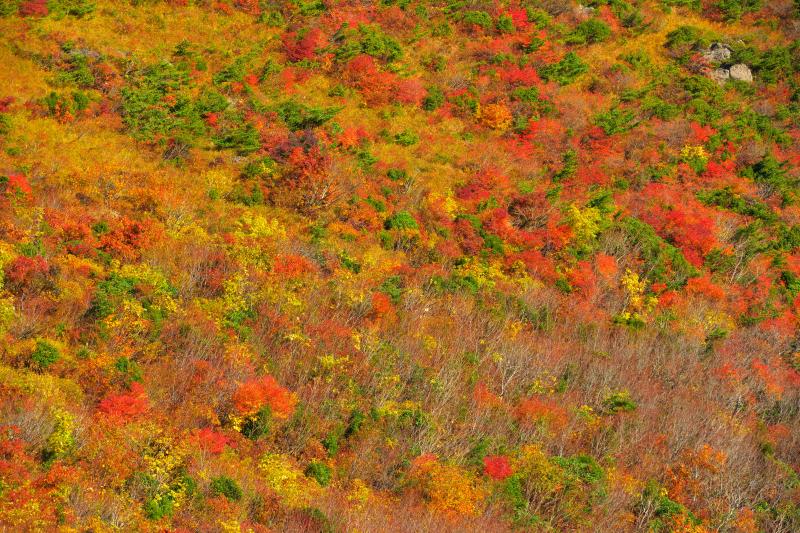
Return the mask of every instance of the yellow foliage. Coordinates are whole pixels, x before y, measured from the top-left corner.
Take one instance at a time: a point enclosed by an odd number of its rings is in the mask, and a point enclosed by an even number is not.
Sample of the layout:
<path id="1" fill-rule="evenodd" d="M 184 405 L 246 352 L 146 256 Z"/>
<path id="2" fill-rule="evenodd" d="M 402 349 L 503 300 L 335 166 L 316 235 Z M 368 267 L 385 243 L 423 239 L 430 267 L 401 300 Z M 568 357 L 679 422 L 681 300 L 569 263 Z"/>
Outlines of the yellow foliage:
<path id="1" fill-rule="evenodd" d="M 120 276 L 135 278 L 151 285 L 154 289 L 151 299 L 151 305 L 170 313 L 175 312 L 178 307 L 177 302 L 174 300 L 171 287 L 168 281 L 162 273 L 142 263 L 143 264 L 125 264 L 119 270 Z"/>
<path id="2" fill-rule="evenodd" d="M 223 282 L 224 293 L 222 297 L 222 308 L 226 314 L 244 311 L 250 307 L 244 292 L 246 280 L 245 273 L 238 272 Z"/>
<path id="3" fill-rule="evenodd" d="M 586 207 L 582 209 L 573 204 L 569 205 L 569 217 L 572 224 L 576 242 L 585 244 L 594 240 L 602 229 L 603 213 L 596 207 Z"/>
<path id="4" fill-rule="evenodd" d="M 485 262 L 474 256 L 470 256 L 469 258 L 455 268 L 455 273 L 460 277 L 465 278 L 469 278 L 474 281 L 478 288 L 486 287 L 490 288 L 494 287 L 496 282 L 507 278 L 496 264 Z"/>
<path id="5" fill-rule="evenodd" d="M 447 514 L 474 516 L 480 513 L 486 494 L 486 490 L 473 475 L 454 465 L 443 464 L 434 459 L 425 462 L 417 467 L 417 475 L 420 481 L 423 493 L 432 509 Z"/>
<path id="6" fill-rule="evenodd" d="M 649 282 L 645 279 L 641 279 L 637 273 L 627 269 L 621 279 L 621 284 L 628 298 L 628 305 L 625 311 L 620 315 L 626 319 L 634 318 L 643 320 L 643 316 L 651 312 L 658 303 L 658 299 L 654 296 L 643 296 Z"/>
<path id="7" fill-rule="evenodd" d="M 295 508 L 303 507 L 309 504 L 321 489 L 316 482 L 311 482 L 293 463 L 286 455 L 274 453 L 267 453 L 262 458 L 258 466 L 269 487 L 281 497 L 285 505 Z"/>
<path id="8" fill-rule="evenodd" d="M 235 519 L 225 521 L 221 520 L 217 523 L 220 529 L 223 533 L 241 533 L 241 527 L 239 521 Z"/>
<path id="9" fill-rule="evenodd" d="M 155 500 L 170 498 L 176 508 L 183 504 L 188 486 L 184 477 L 180 475 L 186 459 L 188 452 L 183 443 L 175 443 L 171 437 L 161 436 L 154 439 L 146 449 L 143 457 L 147 472 L 151 476 L 159 483 Z"/>
<path id="10" fill-rule="evenodd" d="M 559 468 L 552 463 L 546 453 L 537 445 L 532 444 L 524 446 L 520 451 L 520 455 L 515 462 L 515 470 L 524 478 L 526 486 L 537 493 L 542 494 L 548 494 L 556 491 L 560 486 L 562 474 Z"/>
<path id="11" fill-rule="evenodd" d="M 363 480 L 357 478 L 352 481 L 352 489 L 348 492 L 347 497 L 348 502 L 357 510 L 362 510 L 366 505 L 372 495 L 372 491 Z"/>
<path id="12" fill-rule="evenodd" d="M 83 392 L 79 385 L 73 381 L 45 373 L 37 373 L 23 369 L 16 369 L 0 364 L 0 381 L 5 387 L 18 390 L 27 395 L 35 395 L 39 398 L 46 401 L 55 408 L 62 408 L 68 404 L 79 403 L 83 401 Z M 13 345 L 14 351 L 30 351 L 36 343 L 32 340 L 29 344 L 19 343 Z"/>
<path id="13" fill-rule="evenodd" d="M 75 426 L 75 419 L 72 414 L 62 409 L 58 408 L 54 411 L 55 425 L 54 429 L 47 441 L 48 447 L 58 458 L 68 454 L 75 446 L 74 432 Z"/>
<path id="14" fill-rule="evenodd" d="M 704 161 L 708 161 L 708 154 L 703 146 L 694 146 L 686 145 L 681 151 L 681 159 L 685 161 L 695 159 L 699 159 Z"/>
<path id="15" fill-rule="evenodd" d="M 231 174 L 217 170 L 211 170 L 205 173 L 204 178 L 209 192 L 213 192 L 223 197 L 232 191 L 234 184 L 234 179 Z"/>
<path id="16" fill-rule="evenodd" d="M 263 216 L 250 213 L 245 213 L 237 223 L 237 229 L 234 234 L 239 238 L 246 237 L 264 238 L 277 237 L 285 237 L 286 233 L 286 229 L 278 220 L 274 219 L 268 220 Z"/>
<path id="17" fill-rule="evenodd" d="M 13 297 L 9 296 L 7 297 L 0 297 L 0 336 L 5 333 L 13 322 L 16 315 Z"/>

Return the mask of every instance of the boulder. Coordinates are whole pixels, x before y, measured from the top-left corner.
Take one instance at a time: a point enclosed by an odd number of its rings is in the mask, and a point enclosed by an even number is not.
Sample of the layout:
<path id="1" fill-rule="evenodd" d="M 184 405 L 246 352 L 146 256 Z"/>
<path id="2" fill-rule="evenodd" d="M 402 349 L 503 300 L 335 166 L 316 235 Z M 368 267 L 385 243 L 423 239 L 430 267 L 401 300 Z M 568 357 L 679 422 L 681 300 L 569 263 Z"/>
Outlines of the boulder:
<path id="1" fill-rule="evenodd" d="M 722 68 L 719 68 L 712 71 L 710 75 L 711 78 L 721 84 L 726 82 L 730 77 L 730 70 Z"/>
<path id="2" fill-rule="evenodd" d="M 729 73 L 731 79 L 742 81 L 749 83 L 753 83 L 753 77 L 752 73 L 750 69 L 747 65 L 741 63 L 731 66 Z"/>
<path id="3" fill-rule="evenodd" d="M 705 60 L 712 63 L 721 63 L 729 60 L 732 55 L 732 50 L 723 44 L 718 42 L 715 42 L 705 51 L 701 54 Z"/>

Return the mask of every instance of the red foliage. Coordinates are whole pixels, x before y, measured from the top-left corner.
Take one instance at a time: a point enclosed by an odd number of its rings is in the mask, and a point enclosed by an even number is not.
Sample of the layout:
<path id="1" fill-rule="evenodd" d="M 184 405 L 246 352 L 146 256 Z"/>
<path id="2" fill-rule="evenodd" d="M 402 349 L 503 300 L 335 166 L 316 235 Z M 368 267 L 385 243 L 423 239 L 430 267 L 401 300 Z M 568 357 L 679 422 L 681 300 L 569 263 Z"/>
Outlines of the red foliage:
<path id="1" fill-rule="evenodd" d="M 725 161 L 717 162 L 712 160 L 707 163 L 706 168 L 702 175 L 703 179 L 709 181 L 719 181 L 721 182 L 732 178 L 735 174 L 735 159 L 729 159 Z"/>
<path id="2" fill-rule="evenodd" d="M 406 79 L 402 79 L 397 81 L 394 93 L 394 100 L 402 104 L 419 105 L 427 94 L 427 92 L 421 80 L 417 78 L 410 78 Z"/>
<path id="3" fill-rule="evenodd" d="M 47 4 L 47 0 L 29 0 L 19 6 L 19 14 L 22 16 L 37 16 L 42 17 L 48 15 L 49 12 Z"/>
<path id="4" fill-rule="evenodd" d="M 703 126 L 696 122 L 691 122 L 690 127 L 692 131 L 693 137 L 696 142 L 703 143 L 707 142 L 715 133 L 716 135 L 716 130 L 710 126 Z"/>
<path id="5" fill-rule="evenodd" d="M 712 372 L 719 379 L 732 383 L 737 383 L 741 380 L 742 372 L 732 363 L 729 361 L 724 363 Z"/>
<path id="6" fill-rule="evenodd" d="M 527 423 L 546 423 L 549 428 L 553 431 L 558 431 L 567 426 L 568 418 L 566 410 L 555 401 L 544 397 L 535 396 L 528 399 L 522 400 L 516 408 L 516 415 L 520 422 Z"/>
<path id="7" fill-rule="evenodd" d="M 143 386 L 138 381 L 131 384 L 129 392 L 108 395 L 99 403 L 98 410 L 112 420 L 124 422 L 135 418 L 147 412 L 150 407 L 148 398 Z"/>
<path id="8" fill-rule="evenodd" d="M 725 292 L 723 288 L 717 285 L 712 282 L 710 274 L 706 274 L 706 275 L 689 279 L 686 286 L 687 292 L 702 295 L 713 301 L 719 301 L 725 299 Z"/>
<path id="9" fill-rule="evenodd" d="M 529 250 L 524 252 L 510 256 L 509 261 L 512 265 L 514 261 L 522 261 L 532 275 L 548 282 L 554 282 L 558 277 L 555 261 L 550 257 L 545 256 L 538 250 Z"/>
<path id="10" fill-rule="evenodd" d="M 594 295 L 596 288 L 596 277 L 592 268 L 592 264 L 588 261 L 580 261 L 567 275 L 570 286 L 582 296 L 588 299 Z"/>
<path id="11" fill-rule="evenodd" d="M 8 281 L 15 284 L 24 284 L 28 282 L 38 275 L 46 275 L 49 270 L 49 266 L 47 260 L 40 256 L 33 257 L 19 256 L 12 261 L 6 268 L 5 275 Z"/>
<path id="12" fill-rule="evenodd" d="M 613 278 L 619 271 L 616 258 L 603 253 L 598 253 L 595 258 L 595 263 L 597 271 L 603 278 L 608 279 Z"/>
<path id="13" fill-rule="evenodd" d="M 7 191 L 9 194 L 18 193 L 29 195 L 33 192 L 27 179 L 24 175 L 15 173 L 8 176 Z"/>
<path id="14" fill-rule="evenodd" d="M 497 407 L 503 405 L 503 400 L 497 395 L 490 390 L 484 382 L 477 382 L 473 391 L 473 398 L 478 406 L 485 407 Z"/>
<path id="15" fill-rule="evenodd" d="M 505 456 L 486 456 L 483 460 L 485 474 L 495 480 L 501 481 L 512 475 L 514 473 L 509 458 Z"/>
<path id="16" fill-rule="evenodd" d="M 702 266 L 704 256 L 718 244 L 716 237 L 716 227 L 708 209 L 693 198 L 685 196 L 680 188 L 658 183 L 647 185 L 644 191 L 645 195 L 649 200 L 641 215 L 642 220 L 650 224 L 662 237 L 680 247 L 687 260 L 696 267 Z"/>
<path id="17" fill-rule="evenodd" d="M 279 275 L 290 279 L 297 278 L 307 273 L 315 271 L 314 265 L 306 258 L 302 256 L 293 254 L 287 254 L 285 255 L 280 255 L 275 258 L 275 262 L 273 266 L 273 272 Z"/>
<path id="18" fill-rule="evenodd" d="M 208 112 L 205 117 L 206 124 L 215 129 L 219 128 L 219 113 Z"/>
<path id="19" fill-rule="evenodd" d="M 456 221 L 453 225 L 454 236 L 464 253 L 472 255 L 477 254 L 482 248 L 484 243 L 482 238 L 469 220 L 462 218 Z"/>
<path id="20" fill-rule="evenodd" d="M 489 199 L 493 193 L 501 195 L 507 192 L 510 187 L 510 182 L 507 177 L 496 169 L 491 168 L 487 168 L 475 175 L 468 183 L 461 187 L 456 192 L 456 197 L 461 200 L 466 202 L 479 203 Z"/>
<path id="21" fill-rule="evenodd" d="M 369 137 L 366 131 L 363 127 L 354 127 L 345 128 L 339 136 L 339 142 L 342 147 L 347 149 L 359 147 L 364 140 Z"/>
<path id="22" fill-rule="evenodd" d="M 392 302 L 388 296 L 381 292 L 375 292 L 372 294 L 371 301 L 372 311 L 374 315 L 381 317 L 387 315 L 392 312 L 393 308 Z"/>
<path id="23" fill-rule="evenodd" d="M 315 57 L 317 49 L 323 44 L 324 37 L 320 29 L 314 28 L 301 35 L 296 32 L 289 32 L 284 35 L 282 41 L 287 58 L 291 61 L 296 62 L 304 60 L 311 60 Z"/>
<path id="24" fill-rule="evenodd" d="M 511 85 L 520 86 L 535 86 L 541 84 L 541 80 L 535 68 L 531 66 L 521 67 L 514 65 L 510 65 L 498 71 L 501 80 Z"/>
<path id="25" fill-rule="evenodd" d="M 234 3 L 237 9 L 251 15 L 258 15 L 261 13 L 260 2 L 259 0 L 234 0 Z"/>
<path id="26" fill-rule="evenodd" d="M 256 413 L 264 406 L 268 406 L 275 417 L 280 418 L 287 418 L 294 410 L 296 399 L 295 395 L 277 383 L 274 377 L 267 375 L 259 378 L 254 378 L 242 383 L 234 393 L 232 398 L 235 408 L 239 414 L 248 415 Z"/>
<path id="27" fill-rule="evenodd" d="M 101 241 L 101 249 L 106 252 L 119 256 L 126 259 L 134 259 L 139 256 L 141 248 L 150 242 L 148 234 L 149 224 L 145 222 L 132 221 L 127 219 L 123 219 L 119 227 L 102 236 Z"/>
<path id="28" fill-rule="evenodd" d="M 394 74 L 379 70 L 374 58 L 364 53 L 350 60 L 345 69 L 343 78 L 351 85 L 356 87 L 369 104 L 378 105 L 387 104 L 392 97 L 396 86 L 396 78 Z"/>
<path id="29" fill-rule="evenodd" d="M 197 443 L 200 448 L 212 454 L 219 454 L 223 452 L 226 446 L 232 445 L 233 441 L 228 437 L 222 433 L 218 432 L 211 428 L 206 427 L 197 431 L 194 435 L 193 438 Z"/>

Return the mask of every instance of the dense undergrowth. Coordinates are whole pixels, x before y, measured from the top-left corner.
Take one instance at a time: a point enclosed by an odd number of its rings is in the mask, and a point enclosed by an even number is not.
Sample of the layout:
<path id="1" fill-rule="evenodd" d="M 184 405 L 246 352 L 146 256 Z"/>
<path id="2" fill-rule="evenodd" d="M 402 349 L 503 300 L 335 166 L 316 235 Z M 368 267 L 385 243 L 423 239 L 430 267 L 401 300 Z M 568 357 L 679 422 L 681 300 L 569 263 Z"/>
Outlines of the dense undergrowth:
<path id="1" fill-rule="evenodd" d="M 800 5 L 794 0 L 566 0 L 514 1 L 0 0 L 0 525 L 10 531 L 571 531 L 792 532 L 800 530 Z"/>

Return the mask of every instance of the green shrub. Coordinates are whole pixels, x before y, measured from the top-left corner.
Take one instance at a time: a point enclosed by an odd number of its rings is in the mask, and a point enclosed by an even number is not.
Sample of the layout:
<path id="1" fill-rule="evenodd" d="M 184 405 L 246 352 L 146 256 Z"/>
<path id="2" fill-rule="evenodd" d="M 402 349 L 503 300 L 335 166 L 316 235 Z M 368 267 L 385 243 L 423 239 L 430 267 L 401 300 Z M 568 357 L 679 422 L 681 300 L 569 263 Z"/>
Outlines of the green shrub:
<path id="1" fill-rule="evenodd" d="M 87 56 L 71 50 L 71 46 L 62 46 L 64 51 L 71 54 L 67 62 L 68 64 L 66 68 L 58 73 L 53 81 L 54 85 L 59 86 L 74 84 L 82 88 L 88 88 L 93 86 L 96 80 L 90 67 Z"/>
<path id="2" fill-rule="evenodd" d="M 427 111 L 434 111 L 443 105 L 445 101 L 445 96 L 443 91 L 439 88 L 435 86 L 432 86 L 427 89 L 427 94 L 422 103 L 422 108 Z"/>
<path id="3" fill-rule="evenodd" d="M 611 34 L 611 30 L 609 26 L 601 20 L 593 18 L 580 23 L 571 34 L 567 37 L 566 42 L 569 44 L 591 44 L 601 42 L 607 39 Z"/>
<path id="4" fill-rule="evenodd" d="M 756 11 L 761 8 L 762 3 L 761 0 L 717 0 L 715 6 L 729 19 L 737 19 L 748 13 Z"/>
<path id="5" fill-rule="evenodd" d="M 299 103 L 293 100 L 289 100 L 279 105 L 276 110 L 279 116 L 290 129 L 294 131 L 311 128 L 318 127 L 322 125 L 334 117 L 341 109 L 340 107 L 323 108 L 311 107 Z"/>
<path id="6" fill-rule="evenodd" d="M 468 25 L 480 27 L 484 30 L 490 30 L 493 24 L 491 16 L 487 12 L 483 11 L 471 10 L 473 11 L 466 11 L 462 16 L 462 22 Z"/>
<path id="7" fill-rule="evenodd" d="M 767 154 L 761 161 L 744 170 L 743 176 L 752 180 L 763 187 L 767 196 L 779 193 L 784 204 L 789 204 L 796 194 L 796 187 L 799 181 L 788 176 L 787 171 L 787 163 L 778 161 L 772 154 Z"/>
<path id="8" fill-rule="evenodd" d="M 404 146 L 410 146 L 415 144 L 419 142 L 419 138 L 417 134 L 412 131 L 406 130 L 399 133 L 395 134 L 394 138 L 394 142 L 399 145 Z"/>
<path id="9" fill-rule="evenodd" d="M 349 419 L 348 424 L 343 436 L 346 438 L 348 438 L 358 433 L 363 425 L 367 418 L 365 414 L 361 411 L 357 409 L 354 409 L 351 414 Z"/>
<path id="10" fill-rule="evenodd" d="M 341 440 L 345 433 L 345 429 L 342 424 L 337 424 L 326 437 L 324 437 L 321 442 L 331 458 L 337 454 L 341 444 Z"/>
<path id="11" fill-rule="evenodd" d="M 635 126 L 634 120 L 635 116 L 633 111 L 620 109 L 615 107 L 608 111 L 597 114 L 594 118 L 594 124 L 602 128 L 606 135 L 612 135 L 625 132 L 629 130 Z"/>
<path id="12" fill-rule="evenodd" d="M 554 81 L 562 85 L 567 85 L 573 82 L 581 75 L 588 71 L 588 65 L 583 61 L 573 52 L 568 52 L 560 62 L 545 66 L 541 69 L 540 74 L 542 78 L 548 81 Z"/>
<path id="13" fill-rule="evenodd" d="M 321 14 L 325 12 L 327 8 L 323 0 L 312 0 L 304 1 L 300 0 L 295 2 L 299 9 L 300 14 L 304 16 L 316 16 Z"/>
<path id="14" fill-rule="evenodd" d="M 504 14 L 499 16 L 496 24 L 497 30 L 501 33 L 506 34 L 510 34 L 515 32 L 515 28 L 512 17 Z"/>
<path id="15" fill-rule="evenodd" d="M 114 366 L 115 370 L 121 374 L 124 382 L 128 386 L 133 382 L 143 382 L 143 374 L 140 366 L 135 362 L 126 357 L 120 357 L 115 362 Z"/>
<path id="16" fill-rule="evenodd" d="M 268 434 L 272 418 L 270 407 L 265 406 L 258 411 L 254 417 L 248 418 L 242 426 L 240 432 L 247 438 L 254 441 Z"/>
<path id="17" fill-rule="evenodd" d="M 403 292 L 403 282 L 401 277 L 397 275 L 388 278 L 382 283 L 378 290 L 388 296 L 393 304 L 398 304 Z"/>
<path id="18" fill-rule="evenodd" d="M 666 39 L 665 46 L 671 50 L 689 47 L 694 47 L 695 45 L 703 40 L 703 35 L 700 29 L 693 26 L 682 25 L 667 34 Z"/>
<path id="19" fill-rule="evenodd" d="M 231 501 L 239 501 L 242 497 L 242 491 L 237 482 L 232 478 L 223 475 L 212 479 L 209 487 L 212 494 L 216 496 L 220 495 Z"/>
<path id="20" fill-rule="evenodd" d="M 706 205 L 718 207 L 729 210 L 735 213 L 747 216 L 751 216 L 768 222 L 775 221 L 777 217 L 773 210 L 767 205 L 755 199 L 746 197 L 736 193 L 728 187 L 727 188 L 708 191 L 701 191 L 697 193 L 698 199 Z"/>
<path id="21" fill-rule="evenodd" d="M 145 515 L 149 520 L 157 521 L 173 514 L 175 506 L 174 498 L 169 494 L 164 494 L 153 498 L 146 502 L 144 507 Z"/>
<path id="22" fill-rule="evenodd" d="M 253 125 L 248 123 L 244 125 L 227 129 L 217 135 L 213 139 L 216 149 L 232 149 L 242 156 L 253 152 L 257 150 L 261 147 L 261 140 L 258 132 Z"/>
<path id="23" fill-rule="evenodd" d="M 633 217 L 627 217 L 616 222 L 608 232 L 609 237 L 621 232 L 624 238 L 618 240 L 611 238 L 614 246 L 609 252 L 620 257 L 635 250 L 642 262 L 642 269 L 650 280 L 665 282 L 669 288 L 676 289 L 683 287 L 688 279 L 698 275 L 697 270 L 686 260 L 681 251 L 662 239 L 650 225 Z"/>
<path id="24" fill-rule="evenodd" d="M 637 404 L 632 399 L 628 391 L 620 391 L 611 394 L 604 399 L 602 403 L 603 407 L 603 411 L 607 414 L 616 414 L 616 413 L 633 411 L 637 408 Z"/>
<path id="25" fill-rule="evenodd" d="M 418 224 L 412 215 L 407 211 L 399 211 L 391 217 L 386 220 L 384 225 L 385 229 L 392 230 L 418 230 Z"/>
<path id="26" fill-rule="evenodd" d="M 88 0 L 48 0 L 47 4 L 50 14 L 55 17 L 58 18 L 68 15 L 80 18 L 93 12 L 96 7 L 95 2 Z"/>
<path id="27" fill-rule="evenodd" d="M 394 39 L 381 31 L 380 26 L 369 26 L 363 25 L 358 28 L 361 35 L 360 46 L 362 52 L 371 56 L 390 62 L 399 59 L 402 55 L 402 49 L 399 43 Z"/>
<path id="28" fill-rule="evenodd" d="M 351 257 L 346 252 L 342 251 L 339 255 L 339 261 L 341 262 L 342 266 L 356 274 L 360 273 L 362 266 L 361 264 Z"/>
<path id="29" fill-rule="evenodd" d="M 324 487 L 329 485 L 332 477 L 332 472 L 329 466 L 323 463 L 316 461 L 312 461 L 307 467 L 305 471 L 305 475 L 314 479 L 322 486 Z"/>
<path id="30" fill-rule="evenodd" d="M 569 457 L 553 457 L 552 462 L 562 468 L 567 476 L 590 485 L 601 482 L 605 479 L 605 472 L 593 457 L 582 454 Z"/>
<path id="31" fill-rule="evenodd" d="M 647 525 L 649 531 L 666 533 L 673 530 L 672 524 L 674 518 L 680 515 L 686 515 L 690 524 L 697 525 L 701 522 L 682 505 L 672 500 L 668 496 L 668 491 L 655 481 L 648 481 L 635 508 L 636 514 L 641 514 L 645 513 L 650 519 Z"/>
<path id="32" fill-rule="evenodd" d="M 675 118 L 680 112 L 680 108 L 676 105 L 665 101 L 655 96 L 649 95 L 642 100 L 641 105 L 641 110 L 649 115 L 665 121 Z"/>
<path id="33" fill-rule="evenodd" d="M 40 368 L 45 369 L 57 362 L 60 358 L 59 350 L 52 344 L 45 340 L 36 340 L 36 346 L 30 357 L 33 363 Z"/>
<path id="34" fill-rule="evenodd" d="M 392 37 L 383 32 L 379 25 L 365 25 L 361 24 L 357 31 L 345 26 L 333 37 L 338 43 L 334 51 L 334 55 L 337 61 L 346 62 L 362 53 L 389 62 L 396 61 L 402 57 L 403 51 L 401 45 Z"/>
<path id="35" fill-rule="evenodd" d="M 21 0 L 0 0 L 0 17 L 5 17 L 17 14 Z"/>
<path id="36" fill-rule="evenodd" d="M 193 103 L 189 90 L 189 73 L 165 61 L 147 67 L 135 73 L 129 77 L 130 84 L 122 89 L 122 112 L 123 120 L 129 131 L 136 140 L 151 141 L 159 138 L 172 137 L 190 146 L 197 137 L 205 134 L 206 128 L 200 109 Z M 168 94 L 172 97 L 169 102 L 165 99 Z"/>
<path id="37" fill-rule="evenodd" d="M 387 171 L 387 176 L 390 180 L 395 181 L 405 181 L 408 177 L 407 172 L 403 169 L 396 168 L 392 168 Z"/>
<path id="38" fill-rule="evenodd" d="M 701 30 L 692 26 L 681 26 L 666 35 L 665 47 L 669 50 L 670 55 L 681 63 L 685 63 L 691 56 L 694 50 L 707 44 L 708 42 Z"/>
<path id="39" fill-rule="evenodd" d="M 12 127 L 11 117 L 4 113 L 0 113 L 0 135 L 6 135 L 11 132 Z"/>
<path id="40" fill-rule="evenodd" d="M 555 173 L 552 180 L 557 183 L 569 179 L 576 174 L 578 167 L 578 156 L 575 149 L 569 148 L 562 156 L 562 168 Z"/>

